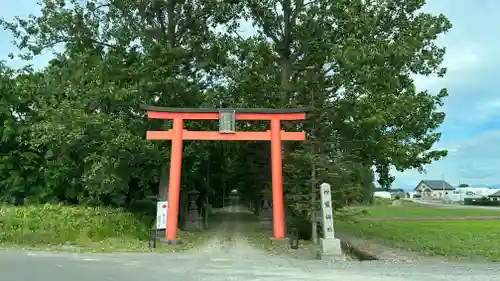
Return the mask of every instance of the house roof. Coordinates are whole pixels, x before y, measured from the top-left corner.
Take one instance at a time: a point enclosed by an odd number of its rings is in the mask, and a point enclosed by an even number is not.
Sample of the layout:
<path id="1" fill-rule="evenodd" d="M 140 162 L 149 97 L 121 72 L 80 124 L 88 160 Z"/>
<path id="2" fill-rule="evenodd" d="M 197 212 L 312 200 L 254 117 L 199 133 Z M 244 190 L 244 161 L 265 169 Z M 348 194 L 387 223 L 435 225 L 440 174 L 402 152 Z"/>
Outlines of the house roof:
<path id="1" fill-rule="evenodd" d="M 422 180 L 417 186 L 423 183 L 424 184 L 433 190 L 455 190 L 455 188 L 445 181 L 441 180 Z"/>
<path id="2" fill-rule="evenodd" d="M 395 189 L 379 188 L 375 188 L 375 190 L 373 191 L 377 192 L 384 191 L 392 193 L 404 193 L 404 190 L 402 189 Z"/>
<path id="3" fill-rule="evenodd" d="M 500 191 L 498 191 L 494 193 L 489 195 L 488 197 L 500 197 Z"/>

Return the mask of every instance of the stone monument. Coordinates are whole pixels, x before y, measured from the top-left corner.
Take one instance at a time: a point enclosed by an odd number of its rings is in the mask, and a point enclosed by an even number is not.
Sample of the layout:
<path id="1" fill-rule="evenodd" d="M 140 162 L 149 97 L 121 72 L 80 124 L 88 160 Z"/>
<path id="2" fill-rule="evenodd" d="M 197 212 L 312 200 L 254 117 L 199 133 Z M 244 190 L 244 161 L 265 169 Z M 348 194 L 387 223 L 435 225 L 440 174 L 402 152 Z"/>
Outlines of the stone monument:
<path id="1" fill-rule="evenodd" d="M 188 212 L 185 223 L 184 228 L 187 231 L 199 231 L 203 230 L 203 223 L 202 216 L 201 218 L 199 211 L 198 213 L 197 203 L 196 203 L 199 196 L 199 191 L 195 190 L 190 190 L 188 193 L 188 197 L 189 203 Z"/>
<path id="2" fill-rule="evenodd" d="M 330 184 L 324 183 L 320 185 L 322 213 L 323 238 L 320 239 L 320 247 L 322 260 L 323 259 L 344 260 L 345 258 L 342 252 L 341 247 L 341 241 L 335 237 L 334 225 L 333 210 L 332 202 L 331 197 L 331 189 Z"/>

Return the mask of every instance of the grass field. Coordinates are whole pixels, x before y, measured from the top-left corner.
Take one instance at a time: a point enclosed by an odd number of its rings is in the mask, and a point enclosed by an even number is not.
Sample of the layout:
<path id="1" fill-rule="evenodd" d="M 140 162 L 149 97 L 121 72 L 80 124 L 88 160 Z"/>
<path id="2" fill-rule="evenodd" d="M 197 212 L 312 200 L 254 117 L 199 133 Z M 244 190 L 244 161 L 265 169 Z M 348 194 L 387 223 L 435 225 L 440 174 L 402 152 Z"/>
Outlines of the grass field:
<path id="1" fill-rule="evenodd" d="M 387 221 L 381 222 L 367 221 L 356 224 L 344 222 L 337 222 L 336 226 L 338 231 L 359 237 L 371 239 L 375 242 L 381 242 L 389 246 L 421 252 L 430 255 L 442 255 L 452 259 L 469 258 L 484 258 L 491 261 L 500 261 L 500 248 L 497 246 L 500 241 L 500 221 L 465 221 L 443 222 L 401 222 Z"/>
<path id="2" fill-rule="evenodd" d="M 491 216 L 500 216 L 500 210 L 475 209 L 473 208 L 434 208 L 432 207 L 414 204 L 405 204 L 400 206 L 382 205 L 377 205 L 366 207 L 361 207 L 369 212 L 366 217 L 373 218 L 391 218 L 395 217 L 400 218 L 426 218 L 449 217 L 468 217 Z"/>
<path id="3" fill-rule="evenodd" d="M 352 222 L 336 221 L 336 228 L 338 232 L 399 248 L 409 250 L 421 252 L 428 255 L 441 255 L 453 259 L 485 259 L 491 261 L 500 261 L 500 249 L 498 245 L 500 241 L 500 220 L 479 221 L 378 221 L 359 220 L 358 222 Z M 365 208 L 369 212 L 366 217 L 373 218 L 441 218 L 446 217 L 450 218 L 488 216 L 500 216 L 500 211 L 492 210 L 454 208 L 435 208 L 410 204 L 412 205 L 392 206 L 376 205 Z"/>
<path id="4" fill-rule="evenodd" d="M 9 247 L 63 251 L 92 252 L 140 252 L 147 251 L 174 252 L 188 250 L 202 243 L 212 235 L 211 230 L 195 233 L 182 231 L 178 231 L 178 236 L 184 243 L 180 245 L 160 245 L 155 249 L 150 249 L 150 229 L 154 218 L 146 215 L 134 214 L 121 209 L 97 208 L 78 206 L 47 205 L 18 207 L 12 206 L 0 206 L 0 247 Z M 218 221 L 211 221 L 211 226 L 216 226 Z"/>

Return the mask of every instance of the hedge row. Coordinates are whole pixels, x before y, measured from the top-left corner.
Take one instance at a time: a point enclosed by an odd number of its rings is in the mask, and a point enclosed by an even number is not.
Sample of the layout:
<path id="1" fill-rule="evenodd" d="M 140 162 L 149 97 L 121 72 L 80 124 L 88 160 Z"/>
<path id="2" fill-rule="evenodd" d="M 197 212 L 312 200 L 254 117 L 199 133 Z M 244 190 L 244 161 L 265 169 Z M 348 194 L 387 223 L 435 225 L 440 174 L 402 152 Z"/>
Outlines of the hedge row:
<path id="1" fill-rule="evenodd" d="M 26 206 L 20 207 L 8 206 L 0 207 L 0 243 L 6 243 L 30 245 L 45 244 L 57 244 L 72 243 L 84 240 L 89 241 L 100 241 L 109 238 L 117 237 L 124 238 L 122 237 L 144 240 L 148 240 L 148 230 L 151 226 L 151 219 L 140 217 L 120 209 L 100 208 L 76 206 L 50 205 L 41 205 L 37 206 Z"/>
<path id="2" fill-rule="evenodd" d="M 465 198 L 464 201 L 464 205 L 468 205 L 485 206 L 496 206 L 500 207 L 500 201 L 498 201 L 490 200 L 490 199 L 486 197 L 483 197 L 479 199 L 471 198 Z"/>

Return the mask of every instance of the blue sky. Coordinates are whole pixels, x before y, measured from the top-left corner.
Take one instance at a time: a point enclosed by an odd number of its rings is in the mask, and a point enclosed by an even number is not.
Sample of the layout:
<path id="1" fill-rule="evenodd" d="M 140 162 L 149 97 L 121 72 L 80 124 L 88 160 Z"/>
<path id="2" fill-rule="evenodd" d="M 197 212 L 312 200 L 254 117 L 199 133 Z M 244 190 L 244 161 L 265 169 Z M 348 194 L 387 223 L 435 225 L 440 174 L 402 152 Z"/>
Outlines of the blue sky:
<path id="1" fill-rule="evenodd" d="M 500 142 L 500 95 L 497 91 L 500 87 L 500 73 L 495 67 L 500 64 L 500 38 L 492 35 L 500 24 L 500 18 L 497 13 L 500 9 L 500 1 L 492 0 L 473 1 L 469 0 L 452 1 L 448 0 L 430 0 L 424 10 L 433 13 L 443 13 L 451 20 L 453 27 L 450 32 L 439 38 L 439 43 L 447 47 L 447 52 L 444 64 L 449 69 L 446 77 L 442 79 L 417 77 L 417 87 L 434 91 L 444 87 L 448 88 L 450 96 L 446 99 L 444 109 L 447 115 L 444 123 L 441 128 L 443 135 L 441 140 L 436 147 L 449 149 L 449 155 L 445 158 L 426 167 L 427 175 L 421 175 L 415 171 L 407 171 L 403 173 L 395 173 L 396 179 L 394 186 L 406 188 L 416 185 L 420 179 L 439 179 L 443 176 L 450 184 L 467 183 L 471 185 L 481 185 L 500 184 L 500 149 L 496 147 Z"/>
<path id="2" fill-rule="evenodd" d="M 476 185 L 500 184 L 500 149 L 496 149 L 500 141 L 500 94 L 496 93 L 500 86 L 500 71 L 496 71 L 495 66 L 500 64 L 500 37 L 493 35 L 500 24 L 500 0 L 483 0 L 479 1 L 467 0 L 428 0 L 425 10 L 432 13 L 443 13 L 452 21 L 453 29 L 439 39 L 439 43 L 447 47 L 447 52 L 444 64 L 448 69 L 448 74 L 444 79 L 416 77 L 417 87 L 437 92 L 442 87 L 448 88 L 450 96 L 446 99 L 444 109 L 448 115 L 441 129 L 443 137 L 436 147 L 449 149 L 449 156 L 426 167 L 427 175 L 420 175 L 417 171 L 395 172 L 396 180 L 393 187 L 408 188 L 414 186 L 422 179 L 439 179 L 443 176 L 451 185 L 456 185 L 460 182 Z M 0 16 L 9 19 L 16 15 L 24 17 L 32 13 L 39 13 L 35 0 L 18 0 L 2 6 Z M 7 53 L 17 51 L 10 42 L 12 38 L 6 33 L 0 30 L 0 59 L 7 59 Z M 50 55 L 45 55 L 34 60 L 36 66 L 42 66 Z M 14 66 L 22 66 L 23 62 L 17 60 L 9 63 Z"/>

